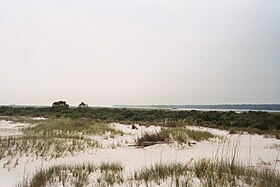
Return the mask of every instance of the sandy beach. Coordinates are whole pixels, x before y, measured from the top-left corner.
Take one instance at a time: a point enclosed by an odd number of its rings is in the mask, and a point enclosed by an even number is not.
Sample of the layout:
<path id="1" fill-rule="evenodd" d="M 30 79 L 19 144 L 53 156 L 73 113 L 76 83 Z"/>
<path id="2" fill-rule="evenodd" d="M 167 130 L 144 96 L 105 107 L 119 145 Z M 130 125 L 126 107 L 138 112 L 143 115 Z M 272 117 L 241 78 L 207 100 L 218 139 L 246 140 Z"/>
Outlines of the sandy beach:
<path id="1" fill-rule="evenodd" d="M 86 163 L 119 162 L 123 164 L 125 168 L 125 174 L 129 175 L 134 171 L 143 167 L 152 165 L 156 163 L 167 163 L 180 162 L 187 163 L 204 158 L 215 159 L 226 159 L 230 160 L 234 157 L 239 162 L 247 166 L 254 167 L 266 167 L 272 169 L 280 170 L 280 164 L 278 160 L 279 148 L 274 146 L 280 144 L 280 140 L 273 138 L 265 138 L 259 135 L 241 134 L 231 134 L 227 131 L 195 126 L 187 126 L 186 128 L 196 130 L 207 131 L 220 137 L 208 141 L 196 142 L 193 146 L 181 145 L 177 143 L 165 144 L 160 144 L 141 148 L 133 146 L 137 138 L 141 137 L 145 133 L 159 132 L 161 127 L 152 126 L 148 127 L 136 125 L 137 129 L 132 129 L 132 125 L 128 125 L 116 123 L 109 124 L 114 128 L 124 132 L 123 136 L 110 137 L 110 133 L 102 136 L 93 136 L 92 138 L 99 141 L 104 146 L 101 148 L 89 149 L 85 151 L 55 159 L 42 159 L 34 157 L 26 157 L 4 158 L 0 160 L 0 169 L 1 183 L 8 187 L 17 185 L 21 181 L 32 176 L 38 170 L 61 164 L 72 165 Z M 27 124 L 1 120 L 0 123 L 0 130 L 1 136 L 21 136 L 20 128 L 24 128 L 30 124 Z"/>

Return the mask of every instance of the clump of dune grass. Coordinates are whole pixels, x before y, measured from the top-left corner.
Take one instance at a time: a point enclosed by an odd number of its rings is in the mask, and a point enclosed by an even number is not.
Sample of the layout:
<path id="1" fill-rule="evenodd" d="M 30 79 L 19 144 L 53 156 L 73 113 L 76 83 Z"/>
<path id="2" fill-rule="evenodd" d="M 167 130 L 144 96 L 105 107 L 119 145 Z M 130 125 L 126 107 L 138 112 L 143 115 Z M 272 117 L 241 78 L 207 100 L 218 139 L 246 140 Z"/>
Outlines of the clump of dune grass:
<path id="1" fill-rule="evenodd" d="M 164 138 L 161 136 L 159 136 L 161 135 L 157 132 L 153 133 L 145 133 L 142 137 L 137 139 L 136 145 L 140 146 L 144 146 L 148 145 L 147 142 L 150 142 L 154 144 L 161 142 L 164 142 Z"/>
<path id="2" fill-rule="evenodd" d="M 18 187 L 28 187 L 59 186 L 113 186 L 117 185 L 122 186 L 197 186 L 205 187 L 214 186 L 227 186 L 231 187 L 240 186 L 250 186 L 263 187 L 280 186 L 280 175 L 278 172 L 264 168 L 258 168 L 246 167 L 234 162 L 229 162 L 223 161 L 202 159 L 198 161 L 186 163 L 158 163 L 135 171 L 130 175 L 124 178 L 123 171 L 124 169 L 121 163 L 102 163 L 98 165 L 86 164 L 71 166 L 54 166 L 47 169 L 38 171 L 29 179 L 24 180 Z"/>
<path id="3" fill-rule="evenodd" d="M 99 168 L 101 172 L 106 172 L 104 173 L 111 171 L 116 172 L 120 172 L 124 170 L 122 169 L 124 169 L 122 164 L 118 162 L 111 163 L 109 162 L 104 162 L 100 164 L 99 167 Z"/>
<path id="4" fill-rule="evenodd" d="M 122 132 L 113 128 L 107 124 L 98 123 L 91 121 L 78 120 L 64 119 L 57 119 L 55 120 L 47 120 L 41 121 L 37 124 L 22 129 L 23 135 L 19 136 L 9 137 L 0 137 L 0 159 L 7 157 L 12 157 L 31 156 L 49 158 L 56 158 L 66 156 L 70 154 L 74 154 L 77 152 L 84 151 L 89 149 L 101 147 L 99 143 L 90 136 L 93 135 L 100 135 L 108 133 L 112 136 L 118 135 L 122 135 Z"/>
<path id="5" fill-rule="evenodd" d="M 166 163 L 158 163 L 149 167 L 145 167 L 139 170 L 140 171 L 135 171 L 133 175 L 129 178 L 130 183 L 142 184 L 143 183 L 147 186 L 152 186 L 155 184 L 160 185 L 165 182 L 168 181 L 170 186 L 177 185 L 179 185 L 179 181 L 182 176 L 186 177 L 188 175 L 188 171 L 189 171 L 188 167 L 186 164 L 178 163 L 164 164 Z"/>
<path id="6" fill-rule="evenodd" d="M 101 174 L 96 180 L 99 185 L 102 186 L 112 186 L 115 184 L 122 184 L 124 181 L 123 173 L 122 172 L 124 169 L 123 165 L 117 162 L 113 163 L 108 163 L 104 162 L 100 164 L 98 168 L 100 170 Z"/>
<path id="7" fill-rule="evenodd" d="M 121 135 L 124 134 L 120 131 L 113 128 L 107 124 L 103 123 L 99 123 L 94 121 L 80 120 L 76 120 L 70 119 L 64 118 L 66 119 L 57 119 L 44 121 L 35 126 L 32 126 L 28 128 L 24 129 L 24 132 L 29 134 L 33 134 L 56 133 L 73 133 L 77 134 L 77 133 L 85 135 L 101 135 L 108 132 L 111 134 L 117 135 Z"/>
<path id="8" fill-rule="evenodd" d="M 251 186 L 257 186 L 261 187 L 266 186 L 280 186 L 280 176 L 278 172 L 264 168 L 258 169 L 259 168 L 246 167 L 236 163 L 231 163 L 223 161 L 218 161 L 214 162 L 209 160 L 204 159 L 197 162 L 195 162 L 191 168 L 191 170 L 195 175 L 196 177 L 200 179 L 202 186 L 242 186 L 246 185 Z"/>
<path id="9" fill-rule="evenodd" d="M 56 158 L 64 156 L 76 153 L 74 152 L 84 151 L 88 149 L 93 148 L 100 147 L 100 145 L 97 141 L 87 138 L 80 136 L 76 136 L 72 135 L 68 136 L 59 135 L 61 136 L 35 135 L 24 135 L 26 136 L 4 137 L 0 137 L 0 160 L 7 157 L 12 157 L 10 158 L 17 157 L 26 156 L 41 157 L 45 158 L 49 157 L 52 158 Z"/>
<path id="10" fill-rule="evenodd" d="M 81 165 L 72 166 L 60 165 L 51 167 L 47 169 L 46 170 L 42 169 L 36 172 L 34 176 L 30 179 L 25 179 L 22 183 L 17 186 L 19 187 L 36 187 L 53 186 L 59 184 L 63 186 L 83 186 L 87 185 L 88 181 L 88 178 L 87 178 L 89 174 L 96 171 L 98 169 L 92 164 L 83 164 Z"/>
<path id="11" fill-rule="evenodd" d="M 216 136 L 209 132 L 203 131 L 199 131 L 182 128 L 171 128 L 167 129 L 164 129 L 160 132 L 161 136 L 165 137 L 166 138 L 171 135 L 173 136 L 174 140 L 177 140 L 175 141 L 186 143 L 186 139 L 189 138 L 189 139 L 197 141 L 208 140 L 212 138 L 216 137 Z"/>
<path id="12" fill-rule="evenodd" d="M 203 159 L 198 161 L 191 164 L 173 163 L 170 164 L 158 163 L 149 167 L 145 167 L 139 171 L 135 171 L 133 175 L 129 178 L 130 184 L 136 184 L 136 186 L 140 186 L 142 183 L 146 186 L 164 185 L 169 186 L 193 186 L 198 184 L 203 187 L 214 186 L 228 186 L 232 187 L 241 186 L 254 186 L 261 187 L 280 186 L 280 176 L 278 172 L 271 170 L 263 168 L 259 169 L 255 168 L 246 167 L 236 163 L 231 163 L 220 161 L 214 161 Z M 198 183 L 194 184 L 194 178 L 198 179 Z"/>
<path id="13" fill-rule="evenodd" d="M 103 163 L 99 165 L 89 164 L 91 163 L 71 166 L 61 165 L 51 167 L 47 169 L 42 169 L 36 172 L 34 176 L 29 179 L 25 179 L 22 183 L 17 186 L 20 187 L 34 187 L 57 186 L 78 186 L 76 187 L 85 186 L 112 186 L 115 184 L 121 184 L 124 182 L 123 171 L 123 166 L 117 162 L 111 163 Z"/>
<path id="14" fill-rule="evenodd" d="M 183 128 L 167 128 L 158 132 L 152 133 L 145 133 L 142 137 L 137 139 L 137 141 L 136 145 L 142 146 L 148 142 L 152 142 L 156 143 L 163 142 L 168 143 L 176 141 L 176 142 L 183 143 L 188 143 L 192 140 L 198 141 L 207 140 L 208 140 L 217 136 L 205 131 L 199 131 L 191 130 Z M 149 145 L 151 144 L 146 144 Z"/>

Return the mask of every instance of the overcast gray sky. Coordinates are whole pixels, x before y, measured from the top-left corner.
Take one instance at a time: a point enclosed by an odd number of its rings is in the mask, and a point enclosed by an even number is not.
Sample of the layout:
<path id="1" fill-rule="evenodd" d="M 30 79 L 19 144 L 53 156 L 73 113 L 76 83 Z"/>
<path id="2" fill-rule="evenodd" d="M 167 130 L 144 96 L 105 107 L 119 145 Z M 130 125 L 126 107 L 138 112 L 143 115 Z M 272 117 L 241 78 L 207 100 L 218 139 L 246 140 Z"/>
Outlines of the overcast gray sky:
<path id="1" fill-rule="evenodd" d="M 274 0 L 95 0 L 0 0 L 0 104 L 25 104 L 48 105 L 57 100 L 66 100 L 72 105 L 76 105 L 83 100 L 90 105 L 137 104 L 201 104 L 234 103 L 280 103 L 280 0 Z"/>

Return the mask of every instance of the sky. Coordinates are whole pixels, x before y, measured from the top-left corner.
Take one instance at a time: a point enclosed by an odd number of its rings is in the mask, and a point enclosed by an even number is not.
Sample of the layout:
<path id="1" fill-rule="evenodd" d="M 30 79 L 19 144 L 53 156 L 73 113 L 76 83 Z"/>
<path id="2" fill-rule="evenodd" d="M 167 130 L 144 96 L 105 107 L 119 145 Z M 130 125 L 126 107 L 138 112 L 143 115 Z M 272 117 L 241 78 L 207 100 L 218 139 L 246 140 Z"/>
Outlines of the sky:
<path id="1" fill-rule="evenodd" d="M 0 105 L 14 104 L 23 105 L 51 105 L 54 101 L 65 100 L 71 105 L 78 105 L 82 100 L 92 106 L 109 106 L 117 104 L 195 104 L 280 103 L 280 0 L 132 0 L 0 0 Z"/>

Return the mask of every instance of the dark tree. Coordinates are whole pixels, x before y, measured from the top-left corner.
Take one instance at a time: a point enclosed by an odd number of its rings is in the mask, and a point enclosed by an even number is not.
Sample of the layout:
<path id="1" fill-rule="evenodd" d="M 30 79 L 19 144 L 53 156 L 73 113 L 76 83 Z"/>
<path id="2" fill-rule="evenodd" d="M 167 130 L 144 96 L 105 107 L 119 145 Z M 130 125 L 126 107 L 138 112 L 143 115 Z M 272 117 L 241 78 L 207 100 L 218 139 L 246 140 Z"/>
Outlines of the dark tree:
<path id="1" fill-rule="evenodd" d="M 67 108 L 68 110 L 69 106 L 66 102 L 67 101 L 56 101 L 58 102 L 54 102 L 52 105 L 53 108 Z"/>

